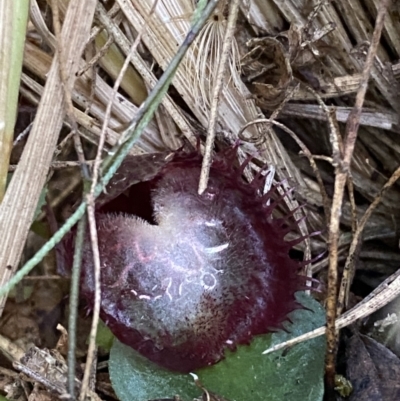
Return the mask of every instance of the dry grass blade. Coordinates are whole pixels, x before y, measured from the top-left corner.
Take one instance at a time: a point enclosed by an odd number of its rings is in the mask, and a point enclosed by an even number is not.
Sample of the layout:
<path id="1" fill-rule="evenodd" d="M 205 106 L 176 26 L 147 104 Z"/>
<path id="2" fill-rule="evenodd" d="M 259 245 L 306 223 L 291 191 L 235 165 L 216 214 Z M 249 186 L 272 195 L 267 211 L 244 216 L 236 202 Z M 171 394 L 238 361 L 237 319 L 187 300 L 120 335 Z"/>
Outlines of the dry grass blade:
<path id="1" fill-rule="evenodd" d="M 102 5 L 98 4 L 97 7 L 97 11 L 96 15 L 100 22 L 106 29 L 110 36 L 111 34 L 126 57 L 129 53 L 130 46 L 128 40 L 119 27 L 110 19 Z M 168 95 L 163 99 L 163 104 L 169 114 L 175 122 L 187 139 L 194 145 L 196 144 L 196 138 L 195 138 L 191 128 L 176 105 L 172 101 Z M 132 57 L 132 64 L 141 75 L 146 84 L 150 88 L 154 87 L 157 81 L 154 75 L 139 54 L 134 54 Z"/>
<path id="2" fill-rule="evenodd" d="M 364 107 L 360 119 L 360 124 L 363 125 L 380 128 L 388 130 L 394 129 L 394 126 L 398 124 L 399 118 L 397 114 L 390 112 L 379 112 L 375 110 L 369 110 Z M 318 105 L 310 104 L 288 104 L 283 108 L 282 114 L 304 118 L 317 119 L 323 121 L 327 120 L 326 116 Z M 348 107 L 334 107 L 335 116 L 338 122 L 346 122 L 352 109 Z"/>
<path id="3" fill-rule="evenodd" d="M 53 155 L 64 116 L 64 103 L 59 73 L 58 61 L 55 57 L 48 77 L 45 88 L 30 135 L 19 164 L 0 207 L 0 232 L 4 233 L 0 239 L 0 248 L 2 252 L 0 256 L 0 284 L 4 285 L 17 268 L 40 194 L 44 185 L 49 166 Z M 79 63 L 80 56 L 88 37 L 96 3 L 96 0 L 90 0 L 84 4 L 77 0 L 72 0 L 69 5 L 62 33 L 63 41 L 65 45 L 65 57 L 70 61 L 66 67 L 66 72 L 70 78 L 68 84 L 72 86 Z M 6 298 L 2 297 L 0 301 L 0 312 L 2 312 Z"/>
<path id="4" fill-rule="evenodd" d="M 24 66 L 31 72 L 42 79 L 45 79 L 51 66 L 51 57 L 32 43 L 27 42 L 25 49 Z M 111 118 L 109 125 L 109 130 L 121 130 L 121 124 L 127 124 L 137 111 L 137 107 L 121 94 L 117 94 L 118 101 L 113 104 L 113 118 Z M 103 121 L 107 103 L 111 96 L 112 90 L 100 76 L 96 76 L 96 87 L 94 93 L 96 98 L 90 106 L 91 115 L 101 122 Z M 83 108 L 87 107 L 91 89 L 89 73 L 87 73 L 77 79 L 72 94 L 73 101 Z M 146 134 L 147 141 L 153 139 L 157 142 L 157 130 L 153 123 L 146 130 Z M 40 92 L 36 89 L 39 85 L 36 81 L 30 80 L 30 86 L 36 93 Z M 142 139 L 138 145 L 146 151 L 148 148 Z M 84 118 L 78 109 L 75 113 L 77 119 Z M 160 142 L 154 146 L 161 146 Z"/>
<path id="5" fill-rule="evenodd" d="M 75 107 L 74 109 L 74 113 L 81 128 L 80 132 L 82 136 L 92 143 L 97 144 L 102 130 L 99 127 L 96 119 L 88 115 Z M 43 87 L 30 77 L 23 73 L 22 76 L 22 82 L 39 96 L 43 95 Z M 108 144 L 112 146 L 116 145 L 121 135 L 114 130 L 108 127 L 107 132 Z M 133 155 L 143 153 L 147 148 L 146 144 L 139 141 L 138 147 L 133 148 L 130 153 Z M 31 100 L 32 104 L 40 104 L 32 96 L 32 94 L 22 87 L 21 92 L 26 98 Z M 69 122 L 64 122 L 67 127 Z"/>
<path id="6" fill-rule="evenodd" d="M 8 172 L 8 165 L 12 147 L 18 100 L 18 94 L 22 64 L 23 48 L 25 40 L 29 1 L 25 0 L 16 2 L 12 0 L 3 0 L 0 5 L 0 46 L 1 50 L 0 55 L 0 63 L 1 67 L 0 74 L 0 178 L 0 202 L 2 201 L 5 191 Z"/>

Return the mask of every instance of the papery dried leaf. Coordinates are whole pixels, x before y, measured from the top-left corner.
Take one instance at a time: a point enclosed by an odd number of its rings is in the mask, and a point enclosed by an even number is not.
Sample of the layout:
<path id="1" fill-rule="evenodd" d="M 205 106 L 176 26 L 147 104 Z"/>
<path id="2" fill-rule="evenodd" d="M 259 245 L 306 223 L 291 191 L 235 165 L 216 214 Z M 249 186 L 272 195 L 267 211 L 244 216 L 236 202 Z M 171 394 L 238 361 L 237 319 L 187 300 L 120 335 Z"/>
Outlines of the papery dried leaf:
<path id="1" fill-rule="evenodd" d="M 293 78 L 289 57 L 281 42 L 273 38 L 263 38 L 263 40 L 253 41 L 250 43 L 258 47 L 252 50 L 254 55 L 257 49 L 257 65 L 272 65 L 265 74 L 258 76 L 256 80 L 251 86 L 254 90 L 258 102 L 260 106 L 270 109 L 274 108 L 282 102 L 286 95 L 287 90 Z M 247 64 L 247 68 L 251 68 L 251 62 Z"/>

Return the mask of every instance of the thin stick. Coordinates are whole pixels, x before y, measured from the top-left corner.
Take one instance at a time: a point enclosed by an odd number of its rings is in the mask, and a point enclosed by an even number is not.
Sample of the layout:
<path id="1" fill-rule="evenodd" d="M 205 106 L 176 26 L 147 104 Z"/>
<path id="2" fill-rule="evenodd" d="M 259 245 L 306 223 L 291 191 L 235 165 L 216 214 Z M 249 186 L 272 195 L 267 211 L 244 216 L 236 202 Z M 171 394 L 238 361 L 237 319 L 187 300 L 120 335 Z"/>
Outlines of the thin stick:
<path id="1" fill-rule="evenodd" d="M 225 82 L 224 74 L 227 64 L 232 43 L 239 7 L 240 0 L 232 0 L 231 2 L 224 39 L 221 56 L 219 61 L 217 74 L 213 91 L 210 114 L 210 120 L 207 132 L 207 136 L 199 184 L 198 193 L 202 194 L 207 187 L 212 156 L 212 151 L 215 137 L 216 125 L 218 114 L 218 106 L 223 83 Z"/>
<path id="2" fill-rule="evenodd" d="M 308 85 L 302 84 L 302 86 L 306 88 L 306 90 L 313 94 L 326 115 L 329 127 L 329 134 L 330 140 L 332 147 L 332 155 L 339 155 L 340 145 L 339 146 L 340 141 L 339 128 L 337 123 L 335 109 L 331 108 L 331 109 L 325 104 L 321 97 L 313 88 Z M 321 178 L 321 183 L 317 178 L 323 202 L 324 213 L 325 217 L 326 225 L 329 226 L 331 208 L 330 201 Z M 335 156 L 333 156 L 333 160 L 335 160 Z"/>
<path id="3" fill-rule="evenodd" d="M 337 287 L 338 275 L 337 271 L 338 253 L 339 228 L 344 189 L 346 183 L 355 144 L 357 137 L 360 118 L 365 95 L 368 87 L 368 83 L 383 27 L 385 14 L 391 0 L 382 0 L 379 8 L 374 31 L 363 71 L 361 84 L 356 96 L 355 104 L 349 116 L 346 126 L 346 134 L 343 159 L 338 161 L 337 167 L 335 169 L 335 180 L 334 191 L 329 229 L 329 257 L 328 282 L 326 306 L 327 312 L 327 347 L 325 365 L 325 380 L 328 392 L 333 392 L 334 387 L 335 367 L 337 347 L 336 317 L 337 305 Z M 337 152 L 333 155 L 336 163 Z"/>
<path id="4" fill-rule="evenodd" d="M 109 49 L 114 43 L 114 38 L 111 36 L 109 36 L 106 42 L 91 59 L 89 62 L 88 61 L 84 67 L 83 67 L 78 71 L 77 76 L 81 76 L 87 71 L 95 66 L 101 58 L 105 56 Z"/>
<path id="5" fill-rule="evenodd" d="M 106 29 L 108 34 L 113 36 L 116 44 L 119 46 L 124 54 L 128 54 L 130 48 L 129 43 L 125 36 L 116 24 L 108 16 L 103 6 L 98 2 L 96 16 L 101 24 Z M 182 117 L 176 106 L 167 95 L 162 102 L 168 112 L 182 132 L 193 146 L 196 146 L 197 140 L 185 118 Z M 132 59 L 132 64 L 137 71 L 139 72 L 147 86 L 153 88 L 157 81 L 154 75 L 148 69 L 142 58 L 136 55 Z"/>
<path id="6" fill-rule="evenodd" d="M 83 219 L 79 222 L 77 234 L 75 241 L 75 248 L 72 275 L 70 297 L 69 332 L 68 357 L 68 389 L 71 401 L 75 399 L 75 361 L 76 339 L 76 331 L 77 313 L 79 294 L 79 286 L 85 229 L 85 220 Z M 81 141 L 79 136 L 77 123 L 72 102 L 72 97 L 67 75 L 65 69 L 65 65 L 66 61 L 63 52 L 63 47 L 59 15 L 58 0 L 52 0 L 52 6 L 53 22 L 56 39 L 56 48 L 59 61 L 59 66 L 60 78 L 63 85 L 63 91 L 67 112 L 71 125 L 71 129 L 75 148 L 81 167 L 83 176 L 87 181 L 90 176 L 84 155 Z"/>
<path id="7" fill-rule="evenodd" d="M 111 114 L 112 107 L 120 84 L 130 63 L 131 58 L 140 42 L 145 26 L 138 35 L 129 53 L 126 58 L 113 87 L 112 94 L 107 106 L 94 165 L 93 172 L 93 177 L 90 191 L 87 197 L 89 229 L 93 255 L 94 269 L 94 302 L 92 324 L 89 339 L 89 343 L 85 368 L 80 395 L 80 400 L 84 401 L 86 397 L 89 385 L 95 354 L 97 329 L 99 321 L 99 317 L 101 301 L 101 291 L 100 272 L 101 266 L 96 223 L 95 216 L 95 190 L 98 182 L 101 159 L 106 137 L 107 128 Z M 150 14 L 151 14 L 158 0 L 156 0 Z"/>

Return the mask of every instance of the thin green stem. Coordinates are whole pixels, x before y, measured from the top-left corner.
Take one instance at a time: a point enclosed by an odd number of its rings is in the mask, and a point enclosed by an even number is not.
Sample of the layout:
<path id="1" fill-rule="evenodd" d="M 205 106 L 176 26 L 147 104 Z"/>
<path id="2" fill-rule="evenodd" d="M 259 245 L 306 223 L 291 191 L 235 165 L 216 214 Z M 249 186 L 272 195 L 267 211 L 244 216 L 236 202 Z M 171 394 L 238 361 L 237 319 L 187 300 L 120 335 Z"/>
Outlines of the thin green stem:
<path id="1" fill-rule="evenodd" d="M 79 287 L 82 261 L 83 247 L 85 234 L 86 222 L 86 218 L 81 218 L 78 224 L 76 237 L 75 240 L 75 248 L 70 289 L 69 308 L 68 339 L 68 388 L 70 399 L 75 399 L 75 367 L 76 361 L 75 357 L 76 343 L 76 332 L 77 314 L 79 299 Z"/>

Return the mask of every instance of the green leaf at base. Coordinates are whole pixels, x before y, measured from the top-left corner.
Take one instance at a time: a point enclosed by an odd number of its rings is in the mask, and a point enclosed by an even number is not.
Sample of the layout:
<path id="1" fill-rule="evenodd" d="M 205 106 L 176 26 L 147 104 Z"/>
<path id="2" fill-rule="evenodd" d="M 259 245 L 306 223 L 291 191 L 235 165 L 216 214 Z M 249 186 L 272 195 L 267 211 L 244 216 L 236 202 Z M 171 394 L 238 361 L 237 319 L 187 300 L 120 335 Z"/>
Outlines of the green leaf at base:
<path id="1" fill-rule="evenodd" d="M 195 372 L 206 389 L 231 401 L 298 401 L 321 401 L 323 396 L 323 372 L 325 349 L 325 339 L 321 337 L 297 345 L 288 350 L 262 355 L 263 351 L 271 346 L 316 328 L 324 324 L 324 311 L 316 301 L 303 293 L 298 293 L 297 298 L 308 310 L 297 310 L 290 315 L 293 324 L 286 324 L 288 332 L 280 332 L 256 337 L 249 346 L 239 346 L 235 352 L 227 351 L 225 359 L 217 364 Z M 177 394 L 185 401 L 189 401 L 201 395 L 201 391 L 194 383 L 191 375 L 171 372 L 156 365 L 126 346 L 115 340 L 111 351 L 109 365 L 111 380 L 115 391 L 121 401 L 145 401 L 160 398 L 171 398 Z"/>

